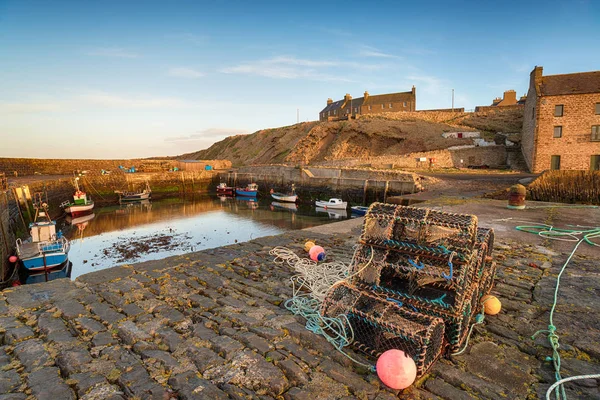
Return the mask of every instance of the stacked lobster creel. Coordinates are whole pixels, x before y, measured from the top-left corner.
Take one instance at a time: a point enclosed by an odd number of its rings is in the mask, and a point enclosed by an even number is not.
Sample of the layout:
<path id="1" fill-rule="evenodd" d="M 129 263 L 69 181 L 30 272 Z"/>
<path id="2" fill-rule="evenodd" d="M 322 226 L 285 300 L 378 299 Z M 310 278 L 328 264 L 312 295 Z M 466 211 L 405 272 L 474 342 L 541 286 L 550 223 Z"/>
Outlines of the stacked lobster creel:
<path id="1" fill-rule="evenodd" d="M 381 297 L 393 300 L 402 305 L 404 309 L 442 319 L 445 324 L 445 335 L 451 351 L 459 350 L 467 336 L 471 321 L 480 308 L 478 299 L 492 287 L 494 265 L 490 258 L 493 241 L 493 230 L 477 230 L 477 217 L 472 215 L 454 214 L 421 208 L 407 207 L 381 203 L 374 203 L 366 214 L 358 252 L 353 267 L 353 284 L 360 288 L 371 291 Z"/>
<path id="2" fill-rule="evenodd" d="M 444 340 L 444 323 L 442 319 L 411 311 L 403 307 L 399 307 L 398 303 L 378 297 L 369 290 L 361 289 L 354 286 L 345 281 L 341 281 L 332 287 L 329 291 L 321 306 L 321 315 L 333 318 L 343 316 L 345 332 L 351 333 L 353 347 L 371 356 L 378 357 L 387 350 L 395 349 L 400 350 L 412 358 L 416 366 L 416 378 L 422 376 L 442 353 Z"/>

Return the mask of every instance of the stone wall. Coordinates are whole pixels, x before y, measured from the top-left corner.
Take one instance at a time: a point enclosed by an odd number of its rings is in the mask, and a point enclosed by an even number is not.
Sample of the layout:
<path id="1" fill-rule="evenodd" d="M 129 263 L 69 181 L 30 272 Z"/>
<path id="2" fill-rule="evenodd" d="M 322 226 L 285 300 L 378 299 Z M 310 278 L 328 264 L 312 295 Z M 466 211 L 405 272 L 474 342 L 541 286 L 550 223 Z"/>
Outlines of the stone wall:
<path id="1" fill-rule="evenodd" d="M 90 174 L 100 174 L 102 169 L 114 172 L 118 171 L 120 166 L 127 168 L 135 166 L 138 171 L 143 172 L 153 172 L 166 171 L 178 165 L 176 160 L 152 160 L 142 159 L 120 160 L 103 160 L 81 159 L 43 159 L 21 158 L 0 158 L 0 172 L 5 172 L 7 176 L 24 176 L 37 174 L 50 175 L 70 175 L 77 171 L 89 171 Z"/>
<path id="2" fill-rule="evenodd" d="M 15 201 L 12 190 L 4 190 L 0 192 L 0 281 L 4 281 L 13 270 L 14 265 L 11 265 L 7 258 L 15 254 L 15 242 L 17 235 L 21 237 L 26 228 L 20 216 L 16 201 Z M 1 282 L 0 287 L 5 286 Z"/>
<path id="3" fill-rule="evenodd" d="M 587 94 L 554 96 L 544 96 L 540 98 L 537 114 L 537 131 L 535 139 L 535 156 L 533 160 L 532 172 L 541 172 L 551 168 L 551 157 L 555 155 L 560 156 L 560 170 L 590 170 L 591 156 L 600 155 L 600 141 L 592 141 L 591 132 L 592 126 L 596 125 L 600 126 L 600 115 L 595 114 L 595 104 L 600 102 L 600 93 Z M 563 105 L 563 116 L 559 117 L 554 116 L 555 105 Z M 562 126 L 562 137 L 554 138 L 554 130 L 555 126 Z"/>
<path id="4" fill-rule="evenodd" d="M 520 109 L 524 108 L 524 104 L 512 104 L 514 105 L 498 106 L 476 106 L 475 111 L 476 112 L 484 112 L 495 111 L 499 109 L 499 108 L 506 109 Z"/>
<path id="5" fill-rule="evenodd" d="M 391 168 L 397 168 L 418 169 L 430 167 L 430 159 L 435 159 L 433 167 L 440 168 L 454 168 L 467 167 L 470 165 L 487 165 L 492 168 L 501 168 L 507 166 L 507 155 L 505 146 L 496 145 L 481 147 L 475 146 L 449 150 L 447 149 L 428 152 L 411 153 L 411 154 L 394 157 L 381 157 L 370 160 L 370 165 L 376 168 L 391 165 Z M 425 161 L 418 160 L 425 157 Z"/>

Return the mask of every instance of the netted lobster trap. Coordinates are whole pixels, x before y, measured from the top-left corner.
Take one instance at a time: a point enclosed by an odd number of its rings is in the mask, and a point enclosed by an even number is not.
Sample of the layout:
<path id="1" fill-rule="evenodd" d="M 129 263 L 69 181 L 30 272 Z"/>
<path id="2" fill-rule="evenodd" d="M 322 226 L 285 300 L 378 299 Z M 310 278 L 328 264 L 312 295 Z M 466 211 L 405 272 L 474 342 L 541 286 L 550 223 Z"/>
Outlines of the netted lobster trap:
<path id="1" fill-rule="evenodd" d="M 469 260 L 476 241 L 477 217 L 472 215 L 448 213 L 429 209 L 394 205 L 382 203 L 373 203 L 366 214 L 360 241 L 363 244 L 403 251 L 415 255 L 444 255 L 453 254 L 458 259 L 464 261 Z"/>
<path id="2" fill-rule="evenodd" d="M 495 276 L 496 265 L 492 257 L 494 238 L 494 231 L 490 228 L 478 228 L 477 233 L 477 239 L 476 246 L 479 252 L 477 262 L 476 274 L 473 280 L 477 283 L 477 288 L 478 290 L 477 297 L 480 298 L 485 295 L 489 294 L 493 285 L 493 281 Z"/>
<path id="3" fill-rule="evenodd" d="M 375 296 L 370 290 L 356 287 L 344 281 L 335 285 L 331 288 L 321 306 L 321 315 L 334 318 L 344 314 L 346 335 L 353 338 L 351 345 L 356 349 L 370 356 L 377 357 L 384 352 L 391 349 L 401 350 L 414 359 L 417 368 L 417 377 L 422 376 L 442 353 L 444 341 L 444 320 L 438 318 L 408 310 L 396 302 Z"/>

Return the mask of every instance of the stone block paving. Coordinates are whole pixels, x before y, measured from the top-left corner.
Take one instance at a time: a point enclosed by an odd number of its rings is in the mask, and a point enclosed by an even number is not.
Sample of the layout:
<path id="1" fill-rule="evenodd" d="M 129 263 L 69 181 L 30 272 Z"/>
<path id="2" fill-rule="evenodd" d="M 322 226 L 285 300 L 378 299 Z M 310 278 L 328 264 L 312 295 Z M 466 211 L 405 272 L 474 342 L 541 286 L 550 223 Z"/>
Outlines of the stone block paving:
<path id="1" fill-rule="evenodd" d="M 552 353 L 544 336 L 531 340 L 532 333 L 546 327 L 557 272 L 568 255 L 521 243 L 498 242 L 495 251 L 499 266 L 494 294 L 501 298 L 504 308 L 500 315 L 486 318 L 484 325 L 476 327 L 468 350 L 464 354 L 439 360 L 428 374 L 403 392 L 383 387 L 376 375 L 352 363 L 325 340 L 304 329 L 304 321 L 288 312 L 281 304 L 291 296 L 290 268 L 274 264 L 268 251 L 279 244 L 301 253 L 305 241 L 310 237 L 329 250 L 328 259 L 350 261 L 356 236 L 341 234 L 328 236 L 298 231 L 241 244 L 87 274 L 74 281 L 62 280 L 8 289 L 0 293 L 0 399 L 158 399 L 284 399 L 288 400 L 319 399 L 540 399 L 553 381 L 553 369 L 545 359 Z M 596 259 L 575 257 L 565 275 L 555 321 L 560 336 L 564 376 L 600 372 L 600 348 L 599 303 L 600 279 Z M 598 380 L 589 380 L 567 384 L 568 394 L 577 399 L 600 398 Z"/>

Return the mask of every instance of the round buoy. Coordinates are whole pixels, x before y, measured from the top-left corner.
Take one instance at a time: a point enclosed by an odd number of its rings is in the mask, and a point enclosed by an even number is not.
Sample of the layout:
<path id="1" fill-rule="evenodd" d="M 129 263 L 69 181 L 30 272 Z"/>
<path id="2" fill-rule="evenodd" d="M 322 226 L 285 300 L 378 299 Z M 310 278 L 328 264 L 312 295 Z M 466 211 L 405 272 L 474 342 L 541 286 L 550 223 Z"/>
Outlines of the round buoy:
<path id="1" fill-rule="evenodd" d="M 383 353 L 377 360 L 376 369 L 378 376 L 385 385 L 393 389 L 404 389 L 410 386 L 416 380 L 417 369 L 414 360 L 402 351 L 397 349 L 391 349 Z"/>
<path id="2" fill-rule="evenodd" d="M 495 315 L 499 313 L 501 309 L 501 303 L 498 298 L 492 295 L 486 295 L 481 298 L 481 304 L 483 305 L 485 314 L 490 315 Z"/>
<path id="3" fill-rule="evenodd" d="M 310 258 L 314 261 L 323 261 L 325 258 L 325 250 L 320 246 L 315 245 L 310 248 L 309 253 Z"/>
<path id="4" fill-rule="evenodd" d="M 18 259 L 18 257 L 14 255 L 13 255 L 9 257 L 9 262 L 12 263 L 16 263 Z"/>
<path id="5" fill-rule="evenodd" d="M 315 246 L 315 243 L 312 241 L 307 241 L 304 246 L 304 250 L 307 252 L 309 252 L 311 248 Z"/>
<path id="6" fill-rule="evenodd" d="M 508 209 L 524 209 L 525 207 L 526 187 L 520 184 L 516 184 L 511 186 L 509 190 Z"/>

